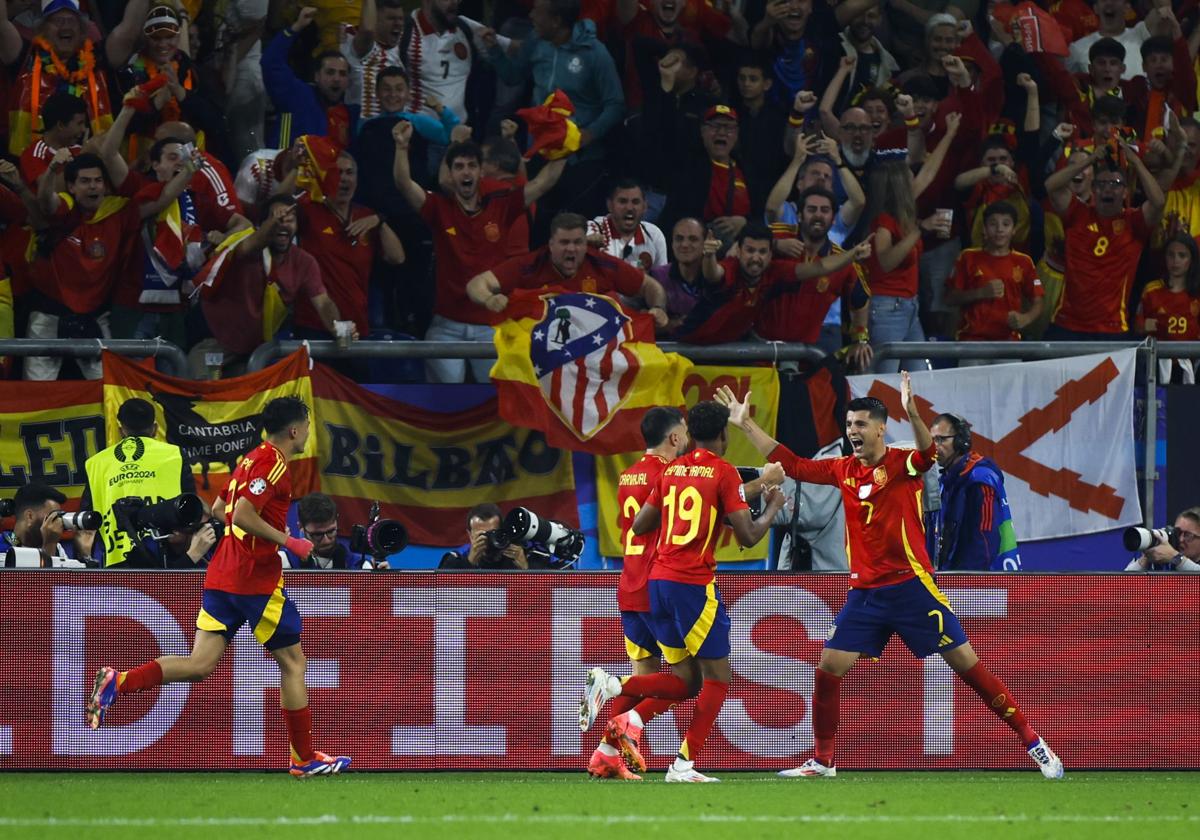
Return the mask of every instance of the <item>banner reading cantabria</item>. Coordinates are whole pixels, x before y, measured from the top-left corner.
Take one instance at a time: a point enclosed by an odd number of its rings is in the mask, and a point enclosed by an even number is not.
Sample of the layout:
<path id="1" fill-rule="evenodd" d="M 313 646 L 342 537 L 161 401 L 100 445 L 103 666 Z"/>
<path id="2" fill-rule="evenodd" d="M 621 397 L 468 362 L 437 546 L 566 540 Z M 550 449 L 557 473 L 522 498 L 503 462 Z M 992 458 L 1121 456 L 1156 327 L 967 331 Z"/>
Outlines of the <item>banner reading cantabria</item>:
<path id="1" fill-rule="evenodd" d="M 548 445 L 542 432 L 513 426 L 500 418 L 495 399 L 471 409 L 446 413 L 423 410 L 375 393 L 318 364 L 313 372 L 314 414 L 313 432 L 319 452 L 320 488 L 336 500 L 342 522 L 365 522 L 372 500 L 381 502 L 382 515 L 400 520 L 408 529 L 411 543 L 439 546 L 459 546 L 466 542 L 467 512 L 479 502 L 494 502 L 506 510 L 519 505 L 578 528 L 578 518 L 571 453 Z"/>
<path id="2" fill-rule="evenodd" d="M 109 440 L 119 439 L 116 415 L 122 403 L 136 396 L 154 405 L 160 437 L 182 449 L 184 461 L 192 466 L 200 494 L 210 499 L 223 490 L 239 459 L 262 441 L 261 414 L 268 401 L 281 396 L 296 396 L 313 407 L 308 355 L 303 349 L 261 371 L 226 380 L 200 381 L 171 377 L 108 352 L 104 354 L 103 402 Z M 297 497 L 316 489 L 316 442 L 312 434 L 303 453 L 289 464 L 293 491 Z"/>
<path id="3" fill-rule="evenodd" d="M 927 424 L 942 412 L 958 414 L 972 424 L 972 449 L 996 462 L 1003 471 L 1017 539 L 1023 541 L 1096 533 L 1141 522 L 1134 456 L 1133 401 L 1136 349 L 1113 353 L 989 367 L 912 373 L 912 385 Z M 911 429 L 901 408 L 899 375 L 865 375 L 849 377 L 853 397 L 872 396 L 883 400 L 889 411 L 888 431 L 890 439 L 911 439 Z"/>

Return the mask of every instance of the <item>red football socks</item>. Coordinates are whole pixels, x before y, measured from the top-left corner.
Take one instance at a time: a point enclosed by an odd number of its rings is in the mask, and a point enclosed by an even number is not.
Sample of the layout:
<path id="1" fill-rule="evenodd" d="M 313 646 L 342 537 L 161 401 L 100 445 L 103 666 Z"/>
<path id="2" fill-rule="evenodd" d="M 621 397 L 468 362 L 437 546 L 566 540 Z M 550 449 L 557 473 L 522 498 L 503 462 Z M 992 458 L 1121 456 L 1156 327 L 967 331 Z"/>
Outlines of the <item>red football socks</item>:
<path id="1" fill-rule="evenodd" d="M 1030 746 L 1038 737 L 1026 719 L 1015 699 L 1002 681 L 988 670 L 981 662 L 977 662 L 972 668 L 960 675 L 964 682 L 969 685 L 1001 720 L 1018 734 L 1026 747 Z"/>
<path id="2" fill-rule="evenodd" d="M 117 689 L 119 695 L 130 694 L 147 690 L 161 685 L 163 681 L 163 675 L 162 668 L 155 659 L 136 668 L 119 674 Z"/>
<path id="3" fill-rule="evenodd" d="M 634 710 L 638 713 L 643 722 L 643 727 L 653 719 L 662 714 L 668 711 L 676 705 L 677 701 L 673 700 L 656 698 L 647 698 L 638 703 Z"/>
<path id="4" fill-rule="evenodd" d="M 679 701 L 685 700 L 692 696 L 687 684 L 677 676 L 667 673 L 658 673 L 654 674 L 629 676 L 622 681 L 622 696 L 629 696 L 635 698 L 659 698 L 668 700 Z"/>
<path id="5" fill-rule="evenodd" d="M 311 761 L 314 756 L 312 741 L 312 718 L 310 706 L 297 710 L 281 709 L 288 733 L 292 760 L 299 763 Z"/>
<path id="6" fill-rule="evenodd" d="M 610 720 L 633 709 L 639 702 L 639 698 L 636 696 L 622 694 L 611 701 L 609 708 L 609 716 Z"/>
<path id="7" fill-rule="evenodd" d="M 839 724 L 839 698 L 841 678 L 818 668 L 815 673 L 814 693 L 812 703 L 815 759 L 827 767 L 832 767 L 836 732 Z"/>
<path id="8" fill-rule="evenodd" d="M 695 762 L 725 701 L 730 684 L 713 680 L 704 680 L 701 690 L 697 698 L 693 718 L 684 738 L 678 755 L 685 760 Z"/>

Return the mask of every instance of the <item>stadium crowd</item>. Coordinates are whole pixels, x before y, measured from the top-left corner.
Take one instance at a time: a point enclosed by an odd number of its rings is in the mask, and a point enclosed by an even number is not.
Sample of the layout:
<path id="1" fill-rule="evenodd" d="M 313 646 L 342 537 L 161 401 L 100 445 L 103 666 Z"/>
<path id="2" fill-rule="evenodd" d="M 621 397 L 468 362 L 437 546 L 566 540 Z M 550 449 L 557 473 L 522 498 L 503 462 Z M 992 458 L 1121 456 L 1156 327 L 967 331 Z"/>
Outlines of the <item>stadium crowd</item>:
<path id="1" fill-rule="evenodd" d="M 0 295 L 0 335 L 35 338 L 164 338 L 191 352 L 193 375 L 235 371 L 257 344 L 283 333 L 297 338 L 486 340 L 515 288 L 552 284 L 616 291 L 654 316 L 661 336 L 694 343 L 760 340 L 815 343 L 859 370 L 872 364 L 871 345 L 902 340 L 1116 339 L 1144 333 L 1165 341 L 1200 339 L 1200 123 L 1196 123 L 1200 6 L 1190 0 L 1067 0 L 1013 6 L 975 0 L 516 0 L 386 0 L 288 1 L 0 0 L 0 57 L 9 105 L 0 192 L 6 279 Z M 517 113 L 558 93 L 567 97 L 576 129 L 561 159 L 526 153 L 543 142 Z M 451 359 L 426 365 L 432 381 L 463 381 L 467 364 Z M 26 379 L 55 379 L 62 359 L 26 357 Z M 84 377 L 99 377 L 99 363 L 79 362 Z"/>

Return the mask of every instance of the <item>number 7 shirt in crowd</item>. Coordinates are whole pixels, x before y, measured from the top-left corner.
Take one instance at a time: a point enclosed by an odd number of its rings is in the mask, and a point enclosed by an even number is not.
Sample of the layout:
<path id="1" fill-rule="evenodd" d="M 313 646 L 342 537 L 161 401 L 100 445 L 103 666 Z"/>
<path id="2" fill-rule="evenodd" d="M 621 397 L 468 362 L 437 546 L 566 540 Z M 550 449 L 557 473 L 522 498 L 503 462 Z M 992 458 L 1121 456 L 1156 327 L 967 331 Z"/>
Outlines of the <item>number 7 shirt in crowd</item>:
<path id="1" fill-rule="evenodd" d="M 623 541 L 623 561 L 617 596 L 620 611 L 650 612 L 647 583 L 659 533 L 653 532 L 637 536 L 630 531 L 633 520 L 658 483 L 669 462 L 658 454 L 646 453 L 640 460 L 621 473 L 618 482 L 619 531 Z"/>
<path id="2" fill-rule="evenodd" d="M 748 509 L 740 475 L 731 464 L 707 449 L 699 448 L 677 459 L 667 466 L 646 502 L 662 510 L 656 551 L 649 575 L 650 579 L 705 586 L 713 582 L 716 568 L 715 550 L 725 518 L 735 511 Z"/>
<path id="3" fill-rule="evenodd" d="M 846 550 L 852 588 L 873 588 L 905 582 L 915 577 L 925 579 L 932 576 L 933 570 L 926 550 L 922 500 L 924 485 L 923 474 L 933 466 L 936 450 L 932 444 L 924 451 L 888 447 L 879 463 L 868 467 L 852 456 L 820 460 L 800 458 L 780 443 L 766 459 L 780 462 L 787 475 L 798 481 L 835 486 L 841 490 L 846 524 Z"/>
<path id="4" fill-rule="evenodd" d="M 236 468 L 228 486 L 221 496 L 224 502 L 225 532 L 207 569 L 204 588 L 245 595 L 272 595 L 282 579 L 282 567 L 278 545 L 246 533 L 233 525 L 233 513 L 238 500 L 245 499 L 268 525 L 287 534 L 287 514 L 292 495 L 292 489 L 286 456 L 271 443 L 265 441 L 247 455 Z"/>

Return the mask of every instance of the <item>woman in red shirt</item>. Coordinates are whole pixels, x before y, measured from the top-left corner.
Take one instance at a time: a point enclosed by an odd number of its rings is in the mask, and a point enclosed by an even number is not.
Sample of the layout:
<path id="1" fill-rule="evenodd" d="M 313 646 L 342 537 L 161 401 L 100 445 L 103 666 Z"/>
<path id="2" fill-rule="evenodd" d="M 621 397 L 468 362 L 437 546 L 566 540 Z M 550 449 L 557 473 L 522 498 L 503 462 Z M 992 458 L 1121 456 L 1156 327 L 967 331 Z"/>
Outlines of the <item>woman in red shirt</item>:
<path id="1" fill-rule="evenodd" d="M 1186 234 L 1177 234 L 1168 239 L 1165 249 L 1166 278 L 1152 281 L 1143 290 L 1137 313 L 1135 326 L 1138 333 L 1155 336 L 1158 341 L 1200 341 L 1200 251 L 1195 240 Z M 1160 364 L 1160 381 L 1170 382 L 1177 361 L 1184 383 L 1191 384 L 1195 378 L 1195 360 L 1182 360 L 1161 359 Z"/>

